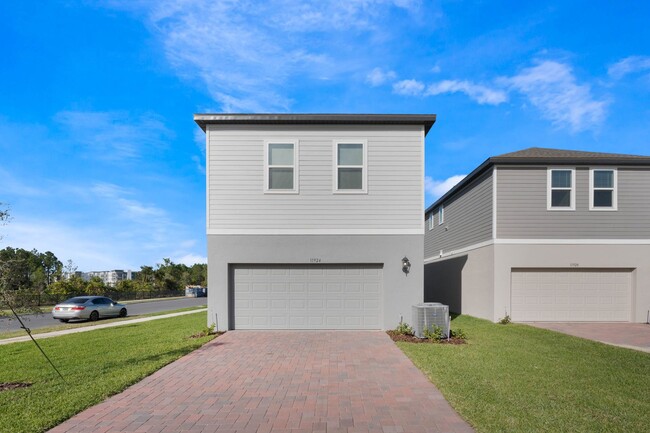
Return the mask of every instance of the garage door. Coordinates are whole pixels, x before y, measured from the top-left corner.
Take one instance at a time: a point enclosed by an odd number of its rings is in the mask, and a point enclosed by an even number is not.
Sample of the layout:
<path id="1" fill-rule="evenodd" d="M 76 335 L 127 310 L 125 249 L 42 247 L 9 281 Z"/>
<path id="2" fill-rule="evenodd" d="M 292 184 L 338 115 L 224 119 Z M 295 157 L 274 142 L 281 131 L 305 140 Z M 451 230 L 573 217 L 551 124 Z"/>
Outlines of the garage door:
<path id="1" fill-rule="evenodd" d="M 511 275 L 511 316 L 514 321 L 630 321 L 632 277 L 632 270 L 610 270 L 594 269 L 590 270 L 558 269 L 513 269 Z"/>
<path id="2" fill-rule="evenodd" d="M 382 280 L 382 267 L 377 265 L 237 265 L 233 267 L 234 317 L 235 329 L 380 329 Z"/>

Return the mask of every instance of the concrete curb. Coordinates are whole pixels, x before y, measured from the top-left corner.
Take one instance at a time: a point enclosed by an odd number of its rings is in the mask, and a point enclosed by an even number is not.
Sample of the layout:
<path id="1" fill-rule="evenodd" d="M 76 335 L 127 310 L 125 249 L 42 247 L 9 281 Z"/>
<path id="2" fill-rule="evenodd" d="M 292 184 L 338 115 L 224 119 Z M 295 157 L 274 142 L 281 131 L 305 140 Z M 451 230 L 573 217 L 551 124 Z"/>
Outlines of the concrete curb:
<path id="1" fill-rule="evenodd" d="M 188 311 L 134 319 L 111 323 L 76 328 L 40 334 L 33 334 L 34 339 L 42 339 L 77 333 L 85 332 L 108 328 L 128 325 L 136 323 L 140 323 L 155 320 L 162 319 L 208 311 L 207 308 Z M 16 337 L 0 340 L 0 345 L 4 345 L 14 343 L 30 341 L 30 337 L 27 335 L 19 337 Z"/>

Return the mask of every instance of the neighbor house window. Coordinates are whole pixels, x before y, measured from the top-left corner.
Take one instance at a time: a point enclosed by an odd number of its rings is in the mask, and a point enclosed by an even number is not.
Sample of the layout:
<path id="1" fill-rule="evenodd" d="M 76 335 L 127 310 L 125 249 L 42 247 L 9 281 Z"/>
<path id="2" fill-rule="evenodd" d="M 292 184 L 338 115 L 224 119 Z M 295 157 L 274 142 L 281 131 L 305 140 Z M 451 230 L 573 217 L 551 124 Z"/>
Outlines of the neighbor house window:
<path id="1" fill-rule="evenodd" d="M 435 213 L 431 212 L 428 217 L 428 226 L 429 230 L 432 230 L 434 226 L 434 214 Z"/>
<path id="2" fill-rule="evenodd" d="M 575 169 L 548 169 L 548 210 L 575 210 Z"/>
<path id="3" fill-rule="evenodd" d="M 286 142 L 267 142 L 266 147 L 266 162 L 265 191 L 270 192 L 298 192 L 296 174 L 296 148 L 297 146 L 295 142 Z"/>
<path id="4" fill-rule="evenodd" d="M 590 169 L 590 210 L 617 210 L 617 169 Z"/>
<path id="5" fill-rule="evenodd" d="M 366 142 L 349 140 L 351 141 L 341 141 L 335 142 L 335 155 L 334 192 L 353 193 L 366 193 L 367 172 L 366 161 Z"/>
<path id="6" fill-rule="evenodd" d="M 440 225 L 444 223 L 444 207 L 442 206 L 441 205 L 438 209 L 438 224 Z"/>

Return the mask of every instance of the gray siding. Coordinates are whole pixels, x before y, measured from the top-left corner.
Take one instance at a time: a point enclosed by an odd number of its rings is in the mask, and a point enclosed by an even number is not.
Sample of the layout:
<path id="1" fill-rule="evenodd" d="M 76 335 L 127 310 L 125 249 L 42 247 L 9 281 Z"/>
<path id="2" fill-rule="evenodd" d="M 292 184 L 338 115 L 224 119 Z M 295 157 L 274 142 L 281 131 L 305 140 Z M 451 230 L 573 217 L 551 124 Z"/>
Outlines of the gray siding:
<path id="1" fill-rule="evenodd" d="M 492 212 L 493 204 L 492 181 L 492 171 L 488 170 L 463 189 L 463 191 L 444 203 L 444 221 L 442 225 L 438 225 L 438 209 L 434 209 L 434 228 L 429 231 L 428 215 L 425 215 L 425 258 L 438 257 L 441 249 L 445 253 L 492 239 Z"/>
<path id="2" fill-rule="evenodd" d="M 497 180 L 497 235 L 500 239 L 650 239 L 650 170 L 642 168 L 618 168 L 618 211 L 589 211 L 589 167 L 576 167 L 576 202 L 575 211 L 547 211 L 547 167 L 498 167 Z"/>
<path id="3" fill-rule="evenodd" d="M 419 126 L 224 126 L 210 125 L 207 132 L 208 184 L 208 233 L 233 234 L 264 234 L 336 232 L 341 233 L 423 233 L 423 128 Z M 334 139 L 356 138 L 367 140 L 368 173 L 367 178 L 367 194 L 333 194 Z M 298 141 L 298 170 L 299 194 L 264 194 L 264 152 L 265 140 L 290 139 Z"/>

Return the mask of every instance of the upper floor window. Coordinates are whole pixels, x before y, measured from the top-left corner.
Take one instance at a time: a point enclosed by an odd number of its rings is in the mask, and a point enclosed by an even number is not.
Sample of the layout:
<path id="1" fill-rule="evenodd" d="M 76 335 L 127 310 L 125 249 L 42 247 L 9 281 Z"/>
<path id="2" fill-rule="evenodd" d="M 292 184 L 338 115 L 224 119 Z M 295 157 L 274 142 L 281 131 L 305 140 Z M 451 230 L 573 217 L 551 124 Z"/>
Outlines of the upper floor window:
<path id="1" fill-rule="evenodd" d="M 444 207 L 441 205 L 438 209 L 438 224 L 440 225 L 444 223 Z"/>
<path id="2" fill-rule="evenodd" d="M 428 229 L 431 230 L 433 229 L 434 225 L 434 214 L 435 213 L 431 212 L 428 217 Z"/>
<path id="3" fill-rule="evenodd" d="M 297 169 L 296 158 L 296 150 L 297 146 L 296 142 L 285 141 L 281 142 L 267 142 L 265 160 L 266 164 L 265 177 L 265 192 L 298 192 L 296 173 Z"/>
<path id="4" fill-rule="evenodd" d="M 604 169 L 592 168 L 590 171 L 590 210 L 617 210 L 617 169 Z"/>
<path id="5" fill-rule="evenodd" d="M 335 142 L 335 155 L 334 192 L 363 193 L 367 192 L 366 141 L 351 140 Z"/>
<path id="6" fill-rule="evenodd" d="M 550 210 L 575 210 L 575 169 L 548 169 L 548 201 L 547 208 Z"/>

